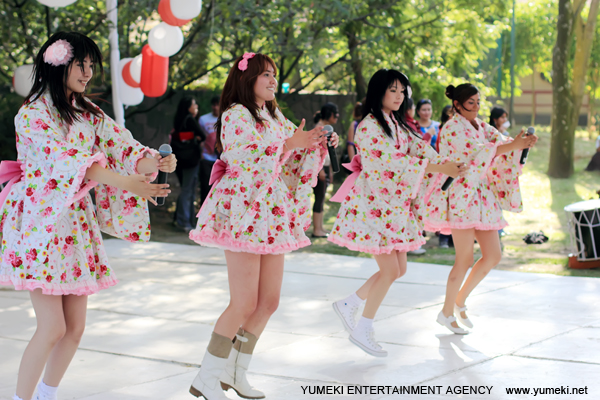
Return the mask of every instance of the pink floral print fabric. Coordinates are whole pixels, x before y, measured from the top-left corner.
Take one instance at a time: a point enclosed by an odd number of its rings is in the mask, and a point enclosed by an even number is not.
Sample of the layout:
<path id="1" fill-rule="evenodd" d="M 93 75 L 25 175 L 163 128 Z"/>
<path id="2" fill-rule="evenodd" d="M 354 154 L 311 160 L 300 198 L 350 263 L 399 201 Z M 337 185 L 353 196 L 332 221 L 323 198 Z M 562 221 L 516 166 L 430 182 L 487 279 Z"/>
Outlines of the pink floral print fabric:
<path id="1" fill-rule="evenodd" d="M 121 190 L 85 179 L 86 170 L 95 162 L 122 175 L 135 174 L 138 160 L 152 151 L 134 140 L 131 134 L 108 117 L 100 118 L 84 112 L 79 120 L 68 126 L 63 122 L 48 93 L 44 93 L 39 99 L 23 106 L 15 118 L 18 158 L 24 168 L 22 180 L 13 186 L 4 204 L 0 205 L 0 284 L 12 285 L 18 290 L 34 290 L 40 287 L 45 295 L 89 295 L 116 284 L 117 280 L 103 247 L 101 231 L 135 242 L 148 240 L 150 235 L 149 215 L 146 200 Z M 94 186 L 96 195 L 97 215 L 89 191 Z"/>
<path id="2" fill-rule="evenodd" d="M 198 215 L 198 226 L 190 232 L 190 238 L 199 244 L 233 251 L 260 254 L 279 254 L 289 252 L 311 244 L 304 232 L 310 225 L 310 201 L 311 187 L 317 184 L 317 175 L 322 166 L 327 151 L 321 147 L 313 149 L 298 149 L 287 152 L 283 142 L 294 134 L 296 126 L 284 117 L 280 110 L 276 111 L 277 119 L 272 118 L 266 109 L 260 109 L 260 116 L 264 121 L 264 125 L 256 122 L 249 111 L 241 104 L 235 104 L 223 113 L 221 139 L 224 148 L 221 158 L 227 165 L 227 172 L 213 187 Z"/>

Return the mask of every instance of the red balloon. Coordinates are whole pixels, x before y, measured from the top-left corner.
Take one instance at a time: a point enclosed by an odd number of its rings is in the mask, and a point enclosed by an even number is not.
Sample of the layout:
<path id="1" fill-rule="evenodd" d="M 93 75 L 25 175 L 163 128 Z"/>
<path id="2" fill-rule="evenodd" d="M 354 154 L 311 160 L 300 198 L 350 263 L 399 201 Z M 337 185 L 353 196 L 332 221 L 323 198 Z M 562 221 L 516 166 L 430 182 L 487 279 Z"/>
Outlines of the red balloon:
<path id="1" fill-rule="evenodd" d="M 153 51 L 147 43 L 142 50 L 142 64 L 141 73 L 140 88 L 145 95 L 149 97 L 161 97 L 166 91 L 168 82 L 169 62 L 169 58 L 160 56 Z"/>
<path id="2" fill-rule="evenodd" d="M 134 80 L 130 72 L 130 66 L 133 60 L 128 61 L 123 68 L 122 72 L 122 76 L 124 81 L 127 85 L 132 87 L 135 88 L 139 88 L 140 84 Z"/>
<path id="3" fill-rule="evenodd" d="M 179 19 L 174 16 L 172 12 L 171 7 L 170 0 L 161 0 L 158 7 L 158 11 L 160 16 L 163 21 L 169 25 L 176 26 L 182 26 L 186 24 L 191 21 L 191 19 L 187 20 Z"/>

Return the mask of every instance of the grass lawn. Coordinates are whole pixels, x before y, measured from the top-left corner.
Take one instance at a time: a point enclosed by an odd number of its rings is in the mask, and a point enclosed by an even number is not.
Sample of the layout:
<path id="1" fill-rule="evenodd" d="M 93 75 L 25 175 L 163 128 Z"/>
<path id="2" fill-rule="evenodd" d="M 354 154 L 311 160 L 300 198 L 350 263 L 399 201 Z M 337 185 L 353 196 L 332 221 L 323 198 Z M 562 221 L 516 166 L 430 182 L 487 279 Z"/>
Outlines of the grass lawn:
<path id="1" fill-rule="evenodd" d="M 503 212 L 509 226 L 505 229 L 509 234 L 502 238 L 503 250 L 503 260 L 497 268 L 509 270 L 548 273 L 563 275 L 600 277 L 600 268 L 588 270 L 572 270 L 567 267 L 567 256 L 570 252 L 570 240 L 564 208 L 567 204 L 599 197 L 595 192 L 600 189 L 600 172 L 588 172 L 584 170 L 595 151 L 595 142 L 588 139 L 588 132 L 578 131 L 576 135 L 575 152 L 575 174 L 569 179 L 554 179 L 547 176 L 550 145 L 550 133 L 548 127 L 536 127 L 540 141 L 531 151 L 520 182 L 524 206 L 524 212 L 518 213 Z M 454 249 L 439 249 L 437 237 L 428 232 L 427 253 L 421 256 L 409 256 L 409 261 L 452 265 L 454 260 Z M 368 254 L 354 252 L 321 239 L 313 239 L 313 244 L 303 250 L 308 252 L 349 255 L 363 257 L 372 257 Z M 528 232 L 543 230 L 550 240 L 546 243 L 541 245 L 526 245 L 522 239 Z M 325 228 L 331 230 L 340 204 L 327 201 L 325 211 Z M 337 183 L 329 189 L 331 194 L 341 185 Z"/>

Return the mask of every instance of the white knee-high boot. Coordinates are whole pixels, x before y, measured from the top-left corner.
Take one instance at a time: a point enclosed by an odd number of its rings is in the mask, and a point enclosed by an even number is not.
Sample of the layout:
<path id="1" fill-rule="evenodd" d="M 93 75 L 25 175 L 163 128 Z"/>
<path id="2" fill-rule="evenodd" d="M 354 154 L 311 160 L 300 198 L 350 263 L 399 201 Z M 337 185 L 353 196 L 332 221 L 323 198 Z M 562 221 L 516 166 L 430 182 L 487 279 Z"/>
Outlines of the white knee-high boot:
<path id="1" fill-rule="evenodd" d="M 190 393 L 196 397 L 203 397 L 207 400 L 229 400 L 225 395 L 220 385 L 220 379 L 226 367 L 233 343 L 229 338 L 220 335 L 213 332 L 211 338 L 209 345 L 202 361 L 200 369 L 190 388 Z"/>
<path id="2" fill-rule="evenodd" d="M 255 347 L 258 339 L 255 335 L 240 328 L 225 370 L 221 378 L 221 387 L 225 390 L 234 389 L 240 397 L 247 399 L 261 399 L 265 398 L 265 394 L 251 386 L 248 381 L 246 375 L 252 356 Z"/>

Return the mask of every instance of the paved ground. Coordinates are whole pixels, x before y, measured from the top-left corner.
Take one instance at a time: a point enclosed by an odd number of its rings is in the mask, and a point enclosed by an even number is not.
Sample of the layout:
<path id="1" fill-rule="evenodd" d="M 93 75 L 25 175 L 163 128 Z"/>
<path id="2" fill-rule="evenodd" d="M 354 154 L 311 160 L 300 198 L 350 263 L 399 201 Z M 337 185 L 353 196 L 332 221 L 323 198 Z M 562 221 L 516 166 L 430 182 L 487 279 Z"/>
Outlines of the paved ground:
<path id="1" fill-rule="evenodd" d="M 252 383 L 266 392 L 268 399 L 334 398 L 371 399 L 444 399 L 448 398 L 489 399 L 533 398 L 533 388 L 587 388 L 587 395 L 539 395 L 534 398 L 553 399 L 600 399 L 600 280 L 494 270 L 475 292 L 469 303 L 470 314 L 476 325 L 473 333 L 463 337 L 451 334 L 434 321 L 441 307 L 449 266 L 410 263 L 408 274 L 392 286 L 375 321 L 376 336 L 389 352 L 389 357 L 380 359 L 369 356 L 351 344 L 331 307 L 331 302 L 349 294 L 377 269 L 375 262 L 369 259 L 319 254 L 296 253 L 288 256 L 280 307 L 259 342 L 249 375 Z M 60 399 L 111 400 L 162 399 L 194 399 L 187 392 L 206 347 L 214 322 L 227 303 L 228 293 L 223 254 L 218 250 L 178 244 L 156 243 L 133 245 L 123 241 L 108 240 L 106 244 L 121 284 L 90 297 L 86 334 L 60 389 Z M 10 399 L 13 394 L 20 357 L 35 328 L 35 320 L 27 293 L 0 289 L 0 399 Z M 303 395 L 303 385 L 423 385 L 439 387 L 440 395 L 398 395 L 394 394 L 342 395 Z M 493 386 L 490 394 L 445 394 L 463 386 Z M 531 395 L 506 395 L 506 388 L 531 388 Z M 236 400 L 235 392 L 227 395 Z"/>

